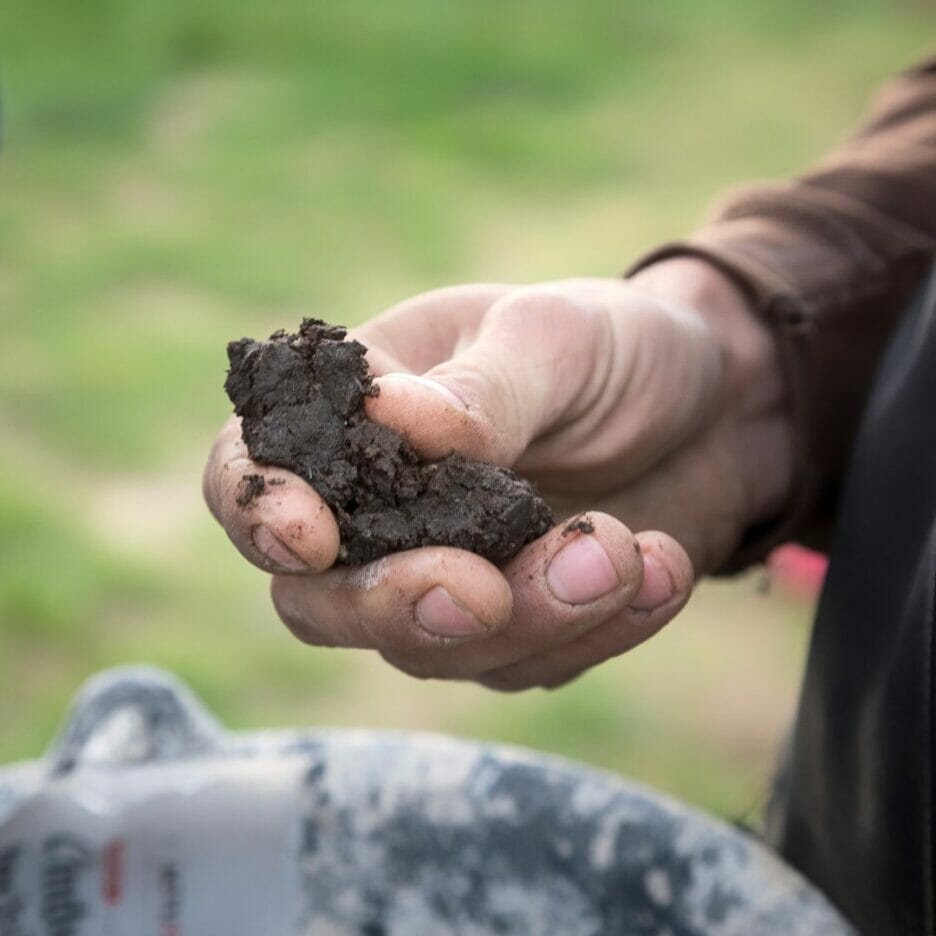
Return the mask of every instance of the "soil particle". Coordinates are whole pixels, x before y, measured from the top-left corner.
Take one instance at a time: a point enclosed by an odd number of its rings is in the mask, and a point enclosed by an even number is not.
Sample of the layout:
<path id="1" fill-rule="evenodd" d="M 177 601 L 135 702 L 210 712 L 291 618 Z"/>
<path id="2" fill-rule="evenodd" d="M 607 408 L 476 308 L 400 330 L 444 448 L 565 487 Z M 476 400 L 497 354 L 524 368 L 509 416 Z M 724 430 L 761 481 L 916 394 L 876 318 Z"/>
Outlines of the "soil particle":
<path id="1" fill-rule="evenodd" d="M 238 485 L 238 492 L 236 498 L 237 505 L 243 509 L 265 493 L 266 481 L 262 475 L 255 473 L 249 473 L 243 475 Z"/>
<path id="2" fill-rule="evenodd" d="M 594 524 L 585 516 L 579 516 L 570 521 L 563 529 L 562 535 L 567 536 L 573 533 L 578 532 L 585 534 L 590 534 L 594 532 Z"/>
<path id="3" fill-rule="evenodd" d="M 259 463 L 285 467 L 309 482 L 336 514 L 341 537 L 339 561 L 349 565 L 365 564 L 392 552 L 428 545 L 447 545 L 475 552 L 498 564 L 507 561 L 527 543 L 546 532 L 553 523 L 552 512 L 530 484 L 506 469 L 452 455 L 437 462 L 424 462 L 397 433 L 366 418 L 363 400 L 376 394 L 360 342 L 345 340 L 346 329 L 306 318 L 295 335 L 277 331 L 265 343 L 246 338 L 228 344 L 229 370 L 225 388 L 242 422 L 242 431 L 250 456 Z"/>

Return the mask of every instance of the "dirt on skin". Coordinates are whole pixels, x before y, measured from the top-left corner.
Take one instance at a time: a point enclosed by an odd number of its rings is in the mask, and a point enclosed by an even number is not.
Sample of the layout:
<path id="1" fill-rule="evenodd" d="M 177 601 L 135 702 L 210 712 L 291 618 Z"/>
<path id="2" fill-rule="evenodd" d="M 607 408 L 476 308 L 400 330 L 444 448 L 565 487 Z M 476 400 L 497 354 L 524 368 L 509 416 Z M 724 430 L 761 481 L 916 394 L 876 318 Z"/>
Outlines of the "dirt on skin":
<path id="1" fill-rule="evenodd" d="M 238 487 L 238 493 L 236 497 L 236 504 L 244 509 L 255 500 L 265 494 L 269 487 L 278 486 L 286 482 L 281 478 L 266 479 L 263 475 L 256 473 L 246 473 L 241 477 Z"/>
<path id="2" fill-rule="evenodd" d="M 564 537 L 576 532 L 584 534 L 590 534 L 594 532 L 594 525 L 587 516 L 579 516 L 568 522 L 561 533 Z"/>
<path id="3" fill-rule="evenodd" d="M 246 338 L 228 344 L 229 370 L 225 388 L 242 422 L 243 437 L 253 461 L 284 467 L 306 480 L 331 508 L 337 518 L 341 539 L 339 561 L 349 565 L 361 565 L 393 552 L 429 545 L 444 545 L 470 550 L 500 565 L 552 526 L 554 516 L 533 487 L 509 470 L 453 455 L 436 462 L 423 462 L 408 443 L 390 429 L 367 419 L 363 400 L 377 393 L 364 356 L 366 348 L 357 341 L 346 340 L 346 329 L 306 318 L 295 335 L 277 331 L 265 343 Z M 264 492 L 249 480 L 243 490 L 246 504 Z"/>
<path id="4" fill-rule="evenodd" d="M 238 486 L 238 493 L 236 497 L 236 502 L 239 507 L 245 508 L 257 498 L 265 493 L 266 483 L 263 475 L 255 473 L 247 473 L 242 476 Z"/>

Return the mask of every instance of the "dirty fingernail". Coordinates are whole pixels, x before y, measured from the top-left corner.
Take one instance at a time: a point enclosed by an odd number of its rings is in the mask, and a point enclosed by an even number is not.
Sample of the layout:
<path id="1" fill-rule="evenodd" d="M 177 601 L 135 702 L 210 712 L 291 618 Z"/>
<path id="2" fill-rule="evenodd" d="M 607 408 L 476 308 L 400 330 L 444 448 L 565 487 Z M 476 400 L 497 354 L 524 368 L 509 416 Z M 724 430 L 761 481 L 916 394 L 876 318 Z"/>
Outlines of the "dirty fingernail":
<path id="1" fill-rule="evenodd" d="M 445 399 L 448 404 L 463 411 L 467 408 L 465 403 L 455 393 L 445 386 L 429 378 L 413 374 L 389 373 L 378 379 L 380 383 L 387 381 L 414 383 L 433 391 Z"/>
<path id="2" fill-rule="evenodd" d="M 458 604 L 442 586 L 435 586 L 425 593 L 416 604 L 416 619 L 419 626 L 424 630 L 436 636 L 451 638 L 477 636 L 486 632 L 486 628 L 469 612 Z"/>
<path id="3" fill-rule="evenodd" d="M 256 547 L 264 556 L 272 562 L 287 570 L 299 572 L 308 570 L 308 566 L 286 546 L 264 525 L 257 525 L 253 532 L 253 540 Z"/>
<path id="4" fill-rule="evenodd" d="M 640 590 L 632 601 L 630 607 L 636 610 L 650 611 L 660 606 L 670 599 L 675 590 L 673 582 L 668 571 L 653 554 L 645 554 L 643 562 L 643 580 Z"/>
<path id="5" fill-rule="evenodd" d="M 575 605 L 586 604 L 596 600 L 609 592 L 619 584 L 614 567 L 600 543 L 592 535 L 581 535 L 565 546 L 554 556 L 546 572 L 547 586 L 554 596 L 562 602 Z"/>

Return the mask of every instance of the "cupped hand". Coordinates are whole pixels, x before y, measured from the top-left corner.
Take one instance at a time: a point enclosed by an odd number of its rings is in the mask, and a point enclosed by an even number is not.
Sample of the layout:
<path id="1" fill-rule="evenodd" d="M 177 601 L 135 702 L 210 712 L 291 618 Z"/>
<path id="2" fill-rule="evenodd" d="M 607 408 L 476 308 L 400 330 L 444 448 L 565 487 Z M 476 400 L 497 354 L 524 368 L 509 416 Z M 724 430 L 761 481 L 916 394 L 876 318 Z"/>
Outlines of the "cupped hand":
<path id="1" fill-rule="evenodd" d="M 513 468 L 533 480 L 563 520 L 500 569 L 477 555 L 445 547 L 429 547 L 388 556 L 360 569 L 335 566 L 339 540 L 335 518 L 311 487 L 290 472 L 250 462 L 235 419 L 222 430 L 209 458 L 203 486 L 209 506 L 243 556 L 274 575 L 271 594 L 281 618 L 300 640 L 318 645 L 372 648 L 405 672 L 422 677 L 467 678 L 501 689 L 560 685 L 583 670 L 642 642 L 675 616 L 689 597 L 695 572 L 711 570 L 734 549 L 747 526 L 778 509 L 789 483 L 789 425 L 771 340 L 728 281 L 699 261 L 681 260 L 661 264 L 631 282 L 607 279 L 569 280 L 530 287 L 480 284 L 440 290 L 407 300 L 353 333 L 365 346 L 381 392 L 367 401 L 368 415 L 400 432 L 427 459 L 455 452 Z M 263 474 L 267 492 L 243 505 L 243 476 Z"/>

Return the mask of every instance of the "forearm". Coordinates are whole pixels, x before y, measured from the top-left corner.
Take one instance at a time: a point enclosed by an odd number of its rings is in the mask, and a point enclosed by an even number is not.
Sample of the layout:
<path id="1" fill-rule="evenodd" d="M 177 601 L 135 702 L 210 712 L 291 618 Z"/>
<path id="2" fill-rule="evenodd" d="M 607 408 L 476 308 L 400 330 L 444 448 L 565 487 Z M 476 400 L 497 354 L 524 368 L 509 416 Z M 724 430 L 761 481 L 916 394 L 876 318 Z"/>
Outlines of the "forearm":
<path id="1" fill-rule="evenodd" d="M 740 288 L 752 311 L 771 330 L 788 390 L 794 431 L 794 477 L 784 519 L 761 544 L 760 551 L 801 530 L 840 479 L 876 366 L 893 328 L 936 255 L 936 64 L 935 59 L 904 75 L 883 93 L 862 130 L 802 178 L 783 185 L 752 187 L 723 201 L 712 221 L 686 241 L 664 246 L 641 259 L 633 269 L 648 272 L 655 265 L 668 265 L 674 257 L 695 257 L 720 271 Z"/>

